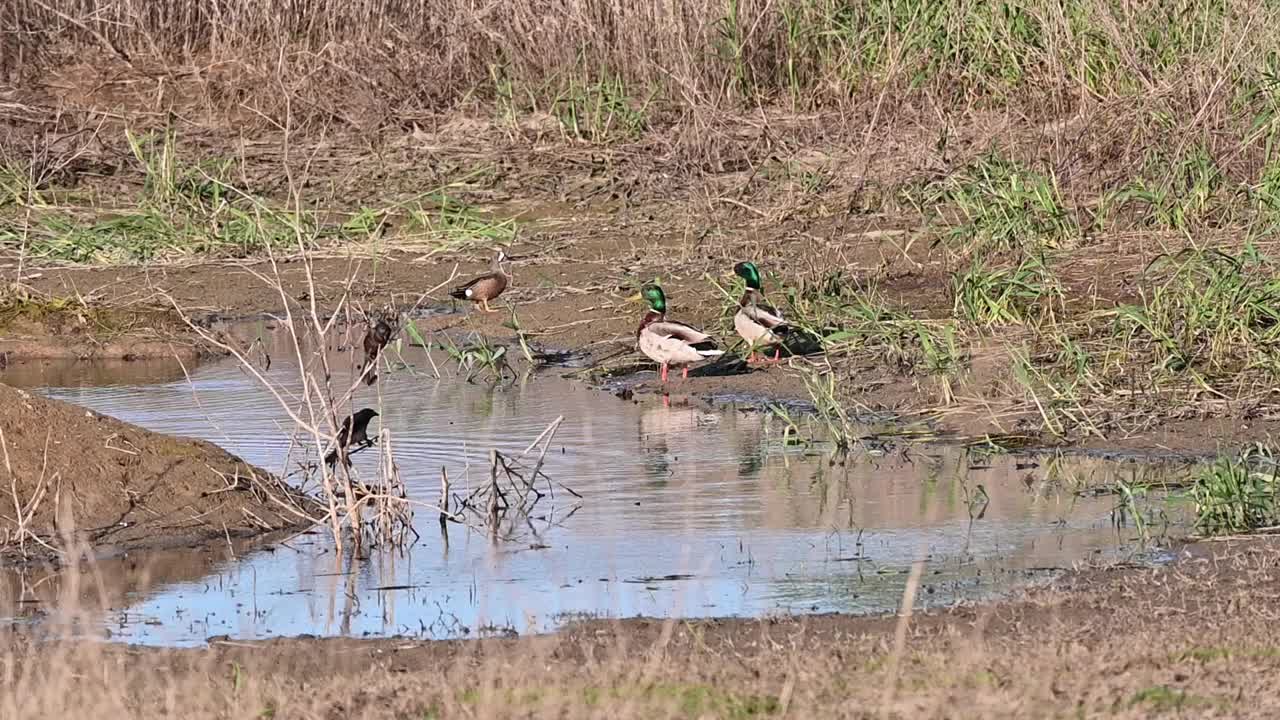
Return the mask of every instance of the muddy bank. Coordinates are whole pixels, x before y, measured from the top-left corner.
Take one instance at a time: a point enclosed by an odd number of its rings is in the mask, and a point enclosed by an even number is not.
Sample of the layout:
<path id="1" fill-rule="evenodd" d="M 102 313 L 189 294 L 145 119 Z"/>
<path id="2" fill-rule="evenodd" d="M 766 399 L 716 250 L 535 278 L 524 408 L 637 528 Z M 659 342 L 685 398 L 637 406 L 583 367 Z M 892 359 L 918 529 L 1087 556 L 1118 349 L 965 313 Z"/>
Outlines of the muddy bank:
<path id="1" fill-rule="evenodd" d="M 63 293 L 52 295 L 33 293 L 23 285 L 8 289 L 0 288 L 0 372 L 10 363 L 45 360 L 126 360 L 164 358 L 177 358 L 189 361 L 215 354 L 215 349 L 202 342 L 175 311 L 151 303 L 141 306 L 136 302 L 120 303 L 86 299 L 74 288 L 63 288 Z"/>
<path id="2" fill-rule="evenodd" d="M 523 336 L 534 347 L 573 355 L 573 377 L 643 396 L 669 395 L 704 400 L 737 399 L 763 406 L 773 401 L 811 406 L 813 398 L 803 379 L 806 373 L 829 371 L 823 356 L 785 359 L 778 367 L 695 367 L 688 380 L 659 383 L 652 363 L 635 351 L 635 329 L 643 308 L 631 298 L 648 277 L 663 276 L 673 316 L 710 330 L 729 348 L 738 342 L 714 289 L 704 278 L 725 282 L 738 251 L 731 245 L 722 246 L 673 272 L 669 261 L 626 254 L 593 241 L 577 252 L 595 258 L 567 261 L 562 246 L 550 258 L 545 234 L 513 245 L 515 284 L 498 303 L 515 309 Z M 1009 436 L 1013 445 L 1070 446 L 1090 449 L 1211 454 L 1280 433 L 1280 419 L 1257 400 L 1224 401 L 1168 396 L 1169 405 L 1152 406 L 1153 397 L 1113 411 L 1133 419 L 1129 427 L 1062 438 L 1044 430 L 1041 416 L 1019 389 L 1008 349 L 988 342 L 963 347 L 969 366 L 948 386 L 949 398 L 937 378 L 905 369 L 884 355 L 870 352 L 831 362 L 840 376 L 840 391 L 852 413 L 896 415 L 902 422 L 921 422 L 938 436 L 960 441 Z M 459 345 L 482 338 L 508 346 L 514 359 L 520 355 L 509 307 L 487 315 L 448 298 L 444 291 L 423 295 L 432 287 L 487 270 L 485 252 L 445 253 L 428 259 L 392 251 L 384 258 L 316 258 L 310 280 L 302 262 L 280 263 L 280 280 L 290 301 L 309 301 L 313 293 L 321 308 L 337 308 L 342 300 L 363 311 L 389 306 L 432 314 L 412 320 L 422 336 L 433 342 L 446 335 Z M 219 337 L 247 349 L 271 320 L 247 328 L 236 320 L 280 312 L 280 292 L 255 274 L 271 272 L 266 262 L 238 266 L 214 264 L 166 268 L 63 268 L 47 270 L 32 285 L 53 296 L 77 288 L 92 288 L 103 308 L 126 307 L 162 290 L 221 333 Z M 27 352 L 7 336 L 0 340 L 0 350 L 9 345 L 11 362 L 48 356 L 141 359 L 193 355 L 210 356 L 215 353 L 172 314 L 164 323 L 164 340 L 151 340 L 138 329 L 130 341 L 79 340 L 61 328 L 32 329 L 26 339 Z M 927 314 L 945 313 L 947 275 L 943 259 L 922 256 L 922 270 L 880 282 L 879 290 Z M 884 239 L 870 239 L 875 252 L 888 252 Z M 791 249 L 788 254 L 816 251 L 817 243 Z M 1135 258 L 1127 258 L 1112 269 L 1128 267 Z"/>
<path id="3" fill-rule="evenodd" d="M 963 224 L 950 201 L 919 202 L 957 183 L 970 187 L 977 162 L 1003 137 L 1011 153 L 1035 167 L 1033 148 L 1056 147 L 1042 133 L 1068 132 L 972 117 L 944 134 L 954 137 L 951 152 L 941 153 L 925 127 L 883 127 L 864 139 L 879 149 L 867 159 L 847 143 L 821 133 L 776 148 L 766 137 L 738 139 L 743 161 L 694 172 L 647 145 L 660 139 L 595 146 L 510 136 L 492 120 L 368 136 L 288 137 L 263 130 L 248 144 L 228 127 L 183 121 L 175 130 L 175 151 L 193 168 L 203 159 L 236 158 L 236 171 L 218 180 L 254 198 L 253 207 L 283 209 L 294 177 L 309 209 L 304 254 L 296 237 L 257 237 L 276 225 L 261 218 L 252 243 L 227 245 L 204 231 L 227 227 L 226 207 L 218 202 L 187 218 L 166 218 L 162 237 L 171 254 L 59 254 L 63 238 L 26 218 L 9 219 L 46 243 L 23 257 L 17 247 L 0 252 L 0 270 L 46 297 L 87 297 L 91 308 L 114 312 L 154 303 L 161 296 L 192 313 L 243 318 L 281 310 L 286 302 L 325 313 L 395 307 L 450 307 L 449 285 L 484 271 L 496 245 L 513 257 L 514 285 L 498 301 L 515 310 L 516 321 L 529 341 L 622 369 L 631 390 L 770 400 L 811 400 L 804 377 L 834 377 L 841 405 L 927 421 L 940 433 L 963 438 L 1012 435 L 1043 445 L 1207 452 L 1280 433 L 1280 406 L 1268 391 L 1270 358 L 1246 359 L 1275 345 L 1264 337 L 1269 320 L 1226 334 L 1219 326 L 1183 332 L 1177 320 L 1187 313 L 1150 299 L 1170 280 L 1151 270 L 1154 261 L 1220 249 L 1240 268 L 1243 236 L 1239 230 L 1209 227 L 1192 242 L 1182 233 L 1144 229 L 1136 243 L 1125 218 L 1111 230 L 1085 224 L 1030 248 L 978 251 L 963 239 L 983 228 Z M 653 367 L 634 352 L 634 334 L 641 315 L 640 304 L 627 300 L 644 283 L 658 278 L 667 291 L 672 317 L 707 329 L 729 347 L 739 342 L 732 325 L 733 264 L 747 258 L 761 266 L 770 300 L 785 307 L 795 299 L 813 318 L 851 329 L 829 355 L 786 361 L 781 367 L 728 373 L 695 372 L 688 381 L 661 388 L 651 373 L 625 371 Z M 156 333 L 145 322 L 76 333 L 77 323 L 1 333 L 12 357 L 161 357 L 196 343 L 184 327 Z M 43 190 L 96 217 L 101 209 L 82 207 L 77 192 L 112 198 L 115 210 L 153 218 L 147 170 L 123 141 L 125 128 L 154 127 L 153 115 L 131 116 L 98 135 L 85 155 L 103 164 Z M 458 305 L 459 312 L 418 322 L 422 331 L 484 336 L 516 348 L 510 308 L 481 315 Z M 987 303 L 1030 277 L 1035 300 Z M 1227 296 L 1205 292 L 1195 282 L 1180 291 L 1178 302 L 1188 305 Z M 1270 265 L 1230 276 L 1253 293 Z M 132 236 L 101 231 L 83 242 L 126 243 Z M 1186 336 L 1174 359 L 1158 336 Z M 983 204 L 999 209 L 1001 196 L 974 189 Z M 1276 243 L 1262 238 L 1249 247 L 1274 254 Z M 1220 302 L 1211 309 L 1234 318 L 1236 308 Z M 1135 307 L 1157 333 L 1134 324 Z M 1255 303 L 1274 311 L 1263 292 Z"/>
<path id="4" fill-rule="evenodd" d="M 217 641 L 205 649 L 167 650 L 79 643 L 39 644 L 9 633 L 0 652 L 17 662 L 18 675 L 0 700 L 32 717 L 54 717 L 70 707 L 156 718 L 178 705 L 189 718 L 266 711 L 278 717 L 600 717 L 842 717 L 1272 717 L 1277 709 L 1269 687 L 1280 664 L 1280 634 L 1271 621 L 1271 597 L 1280 586 L 1280 545 L 1273 537 L 1188 545 L 1173 565 L 1144 569 L 1118 567 L 1075 572 L 1011 601 L 913 616 L 910 620 L 832 616 L 754 620 L 584 622 L 553 636 L 444 642 L 290 639 L 258 643 Z M 80 679 L 53 693 L 63 675 Z"/>
<path id="5" fill-rule="evenodd" d="M 67 403 L 47 399 L 0 384 L 0 416 L 7 509 L 0 513 L 0 534 L 5 555 L 17 560 L 24 552 L 45 558 L 114 553 L 138 549 L 170 547 L 242 537 L 299 526 L 308 501 L 265 471 L 247 464 L 208 442 L 157 434 Z"/>

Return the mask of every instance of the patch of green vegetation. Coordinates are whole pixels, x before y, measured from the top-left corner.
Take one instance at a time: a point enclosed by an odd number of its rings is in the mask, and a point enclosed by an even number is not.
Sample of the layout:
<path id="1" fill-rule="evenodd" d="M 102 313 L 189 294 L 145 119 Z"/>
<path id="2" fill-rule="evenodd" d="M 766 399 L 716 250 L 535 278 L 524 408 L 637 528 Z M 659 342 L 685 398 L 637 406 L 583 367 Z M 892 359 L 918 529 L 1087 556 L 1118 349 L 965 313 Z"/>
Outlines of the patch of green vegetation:
<path id="1" fill-rule="evenodd" d="M 633 100 L 623 79 L 619 75 L 606 73 L 600 80 L 580 83 L 572 80 L 552 103 L 553 112 L 565 133 L 572 138 L 600 143 L 638 138 L 648 126 L 648 111 L 656 90 L 640 101 Z"/>
<path id="2" fill-rule="evenodd" d="M 785 290 L 788 323 L 806 334 L 820 339 L 822 349 L 833 356 L 871 348 L 883 349 L 887 359 L 905 370 L 922 368 L 930 372 L 954 372 L 962 365 L 961 354 L 956 347 L 954 323 L 921 320 L 893 307 L 874 286 L 864 288 L 848 283 L 841 273 L 834 273 L 807 287 Z"/>
<path id="3" fill-rule="evenodd" d="M 777 697 L 748 694 L 740 694 L 704 685 L 688 685 L 680 684 L 664 685 L 658 684 L 649 689 L 647 694 L 653 697 L 668 696 L 674 700 L 688 717 L 703 717 L 709 714 L 714 716 L 726 718 L 750 718 L 776 714 L 780 708 Z"/>
<path id="4" fill-rule="evenodd" d="M 94 264 L 139 263 L 192 255 L 244 256 L 272 247 L 296 247 L 300 240 L 310 243 L 324 237 L 346 236 L 341 226 L 325 227 L 312 212 L 274 209 L 268 202 L 233 187 L 228 179 L 232 164 L 229 160 L 208 159 L 190 163 L 180 157 L 176 135 L 171 129 L 140 135 L 125 133 L 143 179 L 139 195 L 118 207 L 47 208 L 30 218 L 0 220 L 0 244 L 22 247 L 28 255 L 41 259 Z"/>
<path id="5" fill-rule="evenodd" d="M 829 359 L 870 352 L 878 355 L 904 373 L 918 372 L 938 380 L 944 397 L 950 402 L 952 381 L 965 366 L 967 359 L 959 344 L 957 327 L 953 321 L 921 320 L 891 306 L 875 287 L 863 288 L 847 283 L 842 273 L 834 273 L 806 286 L 785 289 L 786 316 L 795 336 L 788 344 L 800 348 L 810 341 L 815 346 L 804 350 L 821 350 Z M 842 390 L 835 378 L 826 378 L 814 404 L 823 405 L 826 394 Z"/>
<path id="6" fill-rule="evenodd" d="M 1129 702 L 1130 706 L 1144 705 L 1158 712 L 1165 712 L 1212 706 L 1217 704 L 1213 699 L 1195 695 L 1182 690 L 1162 685 L 1158 685 L 1140 690 L 1131 697 Z"/>
<path id="7" fill-rule="evenodd" d="M 800 289 L 789 288 L 785 291 L 788 322 L 793 329 L 787 347 L 793 352 L 824 353 L 826 368 L 801 366 L 803 380 L 816 412 L 815 417 L 825 430 L 825 437 L 842 450 L 850 448 L 858 433 L 858 426 L 845 409 L 856 402 L 850 393 L 854 390 L 854 378 L 846 374 L 838 360 L 843 357 L 871 353 L 883 358 L 902 373 L 917 373 L 936 380 L 945 402 L 952 400 L 952 383 L 967 361 L 958 343 L 956 326 L 953 322 L 920 320 L 890 306 L 874 288 L 864 289 L 847 286 L 837 273 Z M 785 422 L 784 439 L 799 439 L 798 428 L 787 414 L 774 412 Z M 737 307 L 732 301 L 734 291 L 720 290 L 726 297 L 725 317 Z"/>
<path id="8" fill-rule="evenodd" d="M 39 212 L 0 214 L 0 245 L 22 250 L 28 257 L 74 263 L 111 264 L 152 262 L 192 256 L 246 257 L 272 249 L 295 251 L 333 241 L 362 241 L 381 234 L 390 213 L 407 212 L 407 227 L 431 238 L 435 250 L 454 250 L 476 245 L 506 245 L 514 240 L 517 230 L 515 220 L 490 220 L 438 189 L 419 195 L 435 201 L 412 210 L 400 203 L 387 208 L 360 207 L 349 213 L 324 213 L 301 204 L 286 208 L 234 186 L 230 180 L 233 162 L 216 158 L 190 162 L 182 158 L 175 132 L 167 130 L 126 136 L 141 176 L 141 192 L 113 207 L 64 205 L 34 207 L 31 192 L 16 172 L 0 172 L 0 206 L 19 202 Z M 481 174 L 475 170 L 448 188 Z"/>
<path id="9" fill-rule="evenodd" d="M 123 327 L 113 313 L 89 306 L 83 299 L 74 297 L 49 297 L 36 294 L 18 286 L 5 290 L 0 290 L 0 331 L 8 330 L 17 323 L 26 322 L 58 326 L 69 325 L 90 327 L 98 332 L 108 334 L 121 331 Z"/>
<path id="10" fill-rule="evenodd" d="M 1060 299 L 1060 292 L 1041 255 L 1025 259 L 1015 267 L 992 268 L 984 258 L 975 256 L 968 271 L 953 276 L 952 287 L 955 315 L 982 326 L 1023 323 L 1051 311 L 1050 298 Z"/>
<path id="11" fill-rule="evenodd" d="M 1158 369 L 1177 372 L 1193 369 L 1209 372 L 1234 372 L 1248 368 L 1262 368 L 1280 374 L 1280 278 L 1272 260 L 1248 246 L 1237 257 L 1217 250 L 1189 249 L 1154 261 L 1147 272 L 1157 280 L 1154 287 L 1142 289 L 1142 305 L 1125 305 L 1116 310 L 1122 345 L 1138 342 L 1150 353 Z"/>
<path id="12" fill-rule="evenodd" d="M 646 686 L 612 688 L 607 690 L 585 688 L 583 694 L 584 700 L 590 705 L 599 704 L 605 698 L 658 706 L 667 706 L 690 718 L 717 717 L 737 720 L 775 715 L 780 709 L 779 701 L 775 696 L 740 693 L 703 684 L 669 683 L 656 683 Z"/>
<path id="13" fill-rule="evenodd" d="M 98 263 L 105 264 L 149 261 L 172 251 L 180 251 L 184 244 L 179 230 L 164 216 L 154 212 L 144 211 L 87 222 L 79 221 L 69 216 L 54 215 L 41 218 L 40 230 L 29 232 L 28 252 L 34 256 L 77 263 Z"/>
<path id="14" fill-rule="evenodd" d="M 815 413 L 819 421 L 825 426 L 827 439 L 840 451 L 849 449 L 856 439 L 855 426 L 850 418 L 838 389 L 837 376 L 831 372 L 823 373 L 813 368 L 804 368 L 802 374 L 806 389 L 814 405 Z"/>
<path id="15" fill-rule="evenodd" d="M 849 89 L 892 77 L 904 78 L 914 88 L 936 80 L 1000 95 L 1037 74 L 1047 57 L 1044 48 L 1044 29 L 1039 16 L 1020 2 L 940 3 L 876 0 L 860 3 L 782 3 L 778 9 L 777 38 L 770 40 L 782 57 L 766 64 L 753 39 L 753 23 L 739 16 L 737 3 L 729 3 L 723 16 L 717 20 L 716 54 L 728 67 L 734 89 L 751 98 L 776 87 L 788 93 L 794 103 L 813 104 L 815 87 L 831 86 L 833 78 Z M 955 32 L 961 26 L 969 29 L 963 33 Z"/>
<path id="16" fill-rule="evenodd" d="M 7 161 L 0 161 L 0 210 L 12 205 L 21 207 L 32 206 L 42 206 L 45 202 L 40 191 L 38 182 L 32 177 L 32 173 L 17 162 Z"/>
<path id="17" fill-rule="evenodd" d="M 1050 361 L 1038 361 L 1022 350 L 1010 349 L 1014 378 L 1033 405 L 1041 420 L 1043 429 L 1056 437 L 1065 437 L 1078 430 L 1101 437 L 1102 433 L 1094 424 L 1086 407 L 1089 390 L 1098 390 L 1091 375 L 1072 376 L 1062 371 L 1062 367 Z"/>
<path id="18" fill-rule="evenodd" d="M 513 77 L 511 68 L 503 63 L 490 63 L 488 73 L 501 121 L 518 131 L 521 117 L 529 113 L 548 111 L 558 122 L 564 137 L 600 144 L 637 139 L 649 126 L 651 107 L 660 90 L 654 85 L 642 96 L 635 93 L 635 84 L 629 82 L 623 74 L 587 66 L 580 51 L 579 61 L 553 79 L 534 86 L 519 82 Z"/>
<path id="19" fill-rule="evenodd" d="M 1078 224 L 1063 202 L 1056 178 L 1036 172 L 991 151 L 947 178 L 929 184 L 920 192 L 922 205 L 936 213 L 950 210 L 958 213 L 960 222 L 952 226 L 944 236 L 958 247 L 976 252 L 1004 251 L 1018 249 L 1038 250 L 1060 246 L 1080 233 Z"/>
<path id="20" fill-rule="evenodd" d="M 433 346 L 447 353 L 450 359 L 456 364 L 458 371 L 466 373 L 465 380 L 470 383 L 480 372 L 487 372 L 492 379 L 500 382 L 509 374 L 514 377 L 516 373 L 509 363 L 506 346 L 493 344 L 486 336 L 480 335 L 476 336 L 469 342 L 461 346 L 447 335 L 441 335 L 443 341 Z M 411 338 L 425 347 L 429 347 L 414 326 L 410 323 L 406 327 Z"/>
<path id="21" fill-rule="evenodd" d="M 1216 646 L 1198 646 L 1174 655 L 1172 659 L 1176 661 L 1190 660 L 1202 663 L 1207 663 L 1235 658 L 1245 658 L 1263 660 L 1274 660 L 1280 657 L 1280 649 L 1274 648 L 1235 648 Z"/>
<path id="22" fill-rule="evenodd" d="M 1139 223 L 1151 227 L 1185 230 L 1216 215 L 1222 215 L 1229 211 L 1228 185 L 1225 175 L 1206 146 L 1197 145 L 1180 157 L 1170 157 L 1165 149 L 1159 148 L 1151 151 L 1140 176 L 1106 196 L 1103 201 L 1103 214 L 1110 218 L 1127 208 L 1137 206 Z"/>
<path id="23" fill-rule="evenodd" d="M 1176 655 L 1174 659 L 1181 660 L 1192 660 L 1203 663 L 1216 661 L 1222 659 L 1228 659 L 1237 653 L 1231 649 L 1219 647 L 1196 647 Z"/>
<path id="24" fill-rule="evenodd" d="M 310 243 L 320 238 L 339 235 L 338 228 L 322 228 L 313 215 L 278 211 L 260 207 L 246 209 L 224 204 L 211 214 L 200 216 L 166 213 L 153 206 L 144 205 L 121 211 L 98 211 L 86 219 L 69 214 L 51 214 L 40 217 L 35 225 L 19 227 L 12 223 L 0 224 L 0 243 L 25 247 L 28 254 L 35 257 L 74 263 L 99 264 L 139 263 L 193 255 L 208 255 L 224 257 L 244 257 L 269 248 L 296 247 L 300 237 Z"/>
<path id="25" fill-rule="evenodd" d="M 407 226 L 410 233 L 419 233 L 429 236 L 433 242 L 433 252 L 448 252 L 480 247 L 490 248 L 509 245 L 514 241 L 519 229 L 515 219 L 494 219 L 486 218 L 474 208 L 446 193 L 434 193 L 428 200 L 428 204 L 418 203 L 417 207 L 408 211 L 409 219 Z"/>
<path id="26" fill-rule="evenodd" d="M 802 196 L 817 196 L 832 188 L 835 182 L 835 177 L 831 168 L 825 163 L 814 165 L 798 162 L 794 160 L 772 159 L 763 165 L 759 172 L 759 176 L 768 180 L 787 183 Z"/>
<path id="27" fill-rule="evenodd" d="M 1238 456 L 1223 455 L 1194 475 L 1190 493 L 1195 503 L 1196 531 L 1209 535 L 1240 533 L 1248 532 L 1280 523 L 1280 503 L 1277 496 L 1280 474 L 1273 453 L 1263 445 L 1253 445 Z"/>
<path id="28" fill-rule="evenodd" d="M 153 131 L 141 136 L 126 130 L 126 138 L 133 154 L 144 173 L 142 200 L 144 204 L 172 211 L 207 210 L 226 201 L 233 195 L 229 179 L 232 162 L 226 159 L 208 158 L 192 165 L 181 158 L 177 146 L 177 133 L 170 127 L 162 131 Z"/>

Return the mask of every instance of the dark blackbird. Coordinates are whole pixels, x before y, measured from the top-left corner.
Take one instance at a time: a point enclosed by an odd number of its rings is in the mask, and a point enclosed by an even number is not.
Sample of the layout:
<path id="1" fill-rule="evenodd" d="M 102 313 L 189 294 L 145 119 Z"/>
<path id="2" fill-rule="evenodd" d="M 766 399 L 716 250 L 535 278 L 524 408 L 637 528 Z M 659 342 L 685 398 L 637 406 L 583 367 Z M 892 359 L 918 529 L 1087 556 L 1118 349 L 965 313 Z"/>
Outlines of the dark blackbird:
<path id="1" fill-rule="evenodd" d="M 376 324 L 372 325 L 367 332 L 363 340 L 364 360 L 361 370 L 361 375 L 366 373 L 366 383 L 371 386 L 377 381 L 377 375 L 375 371 L 377 361 L 381 351 L 391 339 L 394 330 L 385 320 L 379 319 Z"/>
<path id="2" fill-rule="evenodd" d="M 337 435 L 337 446 L 326 455 L 325 462 L 330 465 L 335 464 L 340 449 L 351 449 L 373 444 L 368 437 L 367 431 L 370 420 L 380 414 L 374 410 L 365 407 L 343 421 Z"/>

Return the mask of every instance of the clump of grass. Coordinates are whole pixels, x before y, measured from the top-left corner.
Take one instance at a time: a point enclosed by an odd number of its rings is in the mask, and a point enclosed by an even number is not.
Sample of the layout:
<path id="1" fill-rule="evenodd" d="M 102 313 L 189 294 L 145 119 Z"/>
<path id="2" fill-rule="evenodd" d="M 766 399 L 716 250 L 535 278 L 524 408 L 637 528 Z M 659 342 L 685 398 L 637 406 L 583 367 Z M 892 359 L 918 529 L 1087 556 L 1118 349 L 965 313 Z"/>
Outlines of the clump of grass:
<path id="1" fill-rule="evenodd" d="M 952 211 L 959 219 L 944 236 L 961 248 L 981 252 L 1058 247 L 1079 234 L 1079 225 L 1065 205 L 1055 177 L 1036 172 L 993 152 L 982 156 L 946 179 L 929 184 L 923 189 L 922 198 L 924 205 L 938 212 Z"/>
<path id="2" fill-rule="evenodd" d="M 1149 269 L 1159 279 L 1154 288 L 1142 290 L 1142 304 L 1121 306 L 1117 311 L 1124 344 L 1137 340 L 1149 348 L 1157 368 L 1169 371 L 1181 371 L 1194 368 L 1212 372 L 1227 372 L 1260 367 L 1275 373 L 1280 372 L 1280 278 L 1271 259 L 1249 247 L 1237 256 L 1216 250 L 1191 249 L 1158 259 Z"/>
<path id="3" fill-rule="evenodd" d="M 459 372 L 466 372 L 465 380 L 470 383 L 480 372 L 486 372 L 496 381 L 503 381 L 509 372 L 514 378 L 515 374 L 508 361 L 506 345 L 493 345 L 485 336 L 479 336 L 471 342 L 460 346 L 445 335 L 444 341 L 436 346 L 445 351 L 458 368 Z"/>
<path id="4" fill-rule="evenodd" d="M 243 256 L 272 247 L 297 246 L 300 239 L 307 243 L 328 236 L 344 236 L 343 228 L 323 225 L 314 212 L 278 210 L 265 200 L 238 189 L 229 182 L 230 161 L 214 159 L 189 162 L 181 157 L 175 131 L 168 129 L 140 135 L 126 131 L 126 138 L 141 173 L 141 191 L 128 202 L 114 207 L 47 207 L 32 215 L 0 221 L 0 245 L 21 246 L 31 257 L 65 262 L 107 264 L 148 262 L 194 255 Z"/>
<path id="5" fill-rule="evenodd" d="M 782 426 L 782 441 L 784 446 L 806 444 L 807 441 L 801 431 L 799 424 L 790 410 L 779 404 L 771 403 L 767 405 L 768 411 L 766 418 L 766 430 L 770 427 L 771 421 L 777 420 Z"/>
<path id="6" fill-rule="evenodd" d="M 952 281 L 952 292 L 954 299 L 954 314 L 978 325 L 1020 324 L 1051 310 L 1049 299 L 1061 295 L 1041 255 L 1025 259 L 1015 267 L 992 268 L 984 257 L 975 256 L 968 271 L 954 275 Z"/>
<path id="7" fill-rule="evenodd" d="M 212 158 L 191 164 L 181 157 L 177 145 L 177 135 L 171 126 L 161 131 L 153 131 L 141 136 L 126 130 L 126 139 L 135 158 L 144 171 L 142 201 L 152 206 L 176 212 L 199 210 L 208 212 L 224 202 L 232 195 L 230 178 L 231 160 Z"/>
<path id="8" fill-rule="evenodd" d="M 40 190 L 39 184 L 30 171 L 19 163 L 3 159 L 0 163 L 0 210 L 12 205 L 21 206 L 42 206 L 45 202 Z"/>
<path id="9" fill-rule="evenodd" d="M 1162 150 L 1153 151 L 1140 175 L 1103 199 L 1104 214 L 1111 217 L 1129 207 L 1137 207 L 1139 224 L 1152 227 L 1185 230 L 1229 210 L 1229 203 L 1223 195 L 1227 189 L 1227 182 L 1224 174 L 1208 149 L 1203 145 L 1198 145 L 1181 157 L 1171 158 Z"/>
<path id="10" fill-rule="evenodd" d="M 565 134 L 576 139 L 601 143 L 636 138 L 648 127 L 648 109 L 656 91 L 652 92 L 643 100 L 635 101 L 630 96 L 625 81 L 617 74 L 605 74 L 601 80 L 586 83 L 572 82 L 551 104 Z"/>
<path id="11" fill-rule="evenodd" d="M 302 205 L 286 209 L 234 186 L 229 179 L 232 162 L 215 158 L 189 162 L 180 155 L 176 132 L 166 130 L 140 135 L 125 133 L 141 175 L 138 195 L 117 206 L 34 206 L 30 189 L 7 179 L 11 174 L 0 173 L 0 192 L 18 198 L 35 212 L 0 217 L 0 244 L 22 249 L 30 257 L 54 261 L 103 264 L 140 263 L 194 256 L 245 257 L 271 249 L 312 248 L 327 240 L 358 241 L 380 234 L 385 226 L 386 211 L 367 207 L 323 221 L 320 212 Z M 468 208 L 444 198 L 436 213 L 411 214 L 410 223 L 422 219 L 429 234 L 449 246 L 478 242 L 509 242 L 515 235 L 514 221 L 486 221 Z"/>
<path id="12" fill-rule="evenodd" d="M 158 213 L 144 210 L 97 220 L 81 220 L 72 216 L 54 215 L 41 218 L 37 228 L 26 228 L 30 254 L 36 257 L 78 263 L 100 263 L 105 264 L 148 261 L 181 248 L 184 243 L 179 230 L 165 217 Z"/>
<path id="13" fill-rule="evenodd" d="M 1172 688 L 1163 684 L 1142 689 L 1134 694 L 1129 701 L 1130 706 L 1144 705 L 1159 713 L 1177 712 L 1196 707 L 1207 709 L 1215 705 L 1214 700 L 1193 694 L 1178 688 Z"/>
<path id="14" fill-rule="evenodd" d="M 874 287 L 864 290 L 836 287 L 832 294 L 809 295 L 787 294 L 791 310 L 789 322 L 821 338 L 823 348 L 831 355 L 840 355 L 873 346 L 885 349 L 887 357 L 905 370 L 914 366 L 926 353 L 925 344 L 935 338 L 935 333 L 925 324 L 907 313 L 890 306 Z"/>
<path id="15" fill-rule="evenodd" d="M 1043 429 L 1058 437 L 1064 437 L 1078 429 L 1098 437 L 1104 437 L 1087 410 L 1088 391 L 1098 389 L 1090 377 L 1070 376 L 1052 363 L 1041 363 L 1024 351 L 1012 350 L 1013 375 L 1040 417 Z"/>
<path id="16" fill-rule="evenodd" d="M 479 247 L 493 247 L 509 245 L 514 241 L 519 229 L 515 218 L 491 219 L 485 217 L 473 207 L 445 193 L 438 193 L 432 199 L 433 205 L 421 205 L 409 211 L 408 229 L 410 233 L 420 233 L 429 236 L 433 244 L 433 252 L 450 252 Z"/>
<path id="17" fill-rule="evenodd" d="M 1254 445 L 1237 457 L 1223 456 L 1195 474 L 1190 492 L 1195 504 L 1195 527 L 1199 532 L 1209 535 L 1249 532 L 1280 523 L 1280 498 L 1276 497 L 1280 476 L 1272 450 L 1260 445 Z"/>
<path id="18" fill-rule="evenodd" d="M 216 212 L 205 215 L 165 212 L 154 206 L 144 204 L 119 211 L 94 213 L 89 215 L 56 213 L 39 217 L 34 224 L 24 225 L 11 222 L 0 225 L 0 245 L 25 246 L 31 257 L 75 263 L 107 264 L 138 263 L 192 256 L 244 257 L 269 248 L 296 247 L 300 237 L 309 244 L 322 238 L 341 235 L 340 229 L 321 225 L 314 213 L 281 211 L 262 206 L 245 208 L 222 204 Z"/>
<path id="19" fill-rule="evenodd" d="M 814 405 L 816 416 L 826 429 L 826 436 L 839 452 L 848 450 L 857 437 L 855 430 L 841 397 L 836 376 L 833 372 L 823 373 L 813 369 L 806 369 L 802 376 L 807 391 Z"/>
<path id="20" fill-rule="evenodd" d="M 786 293 L 788 322 L 799 335 L 816 338 L 821 349 L 830 357 L 869 352 L 878 354 L 903 373 L 920 372 L 939 381 L 944 400 L 950 403 L 952 382 L 965 365 L 966 358 L 960 347 L 955 322 L 918 319 L 903 311 L 892 307 L 874 286 L 867 288 L 850 286 L 838 272 L 806 287 L 788 289 Z"/>

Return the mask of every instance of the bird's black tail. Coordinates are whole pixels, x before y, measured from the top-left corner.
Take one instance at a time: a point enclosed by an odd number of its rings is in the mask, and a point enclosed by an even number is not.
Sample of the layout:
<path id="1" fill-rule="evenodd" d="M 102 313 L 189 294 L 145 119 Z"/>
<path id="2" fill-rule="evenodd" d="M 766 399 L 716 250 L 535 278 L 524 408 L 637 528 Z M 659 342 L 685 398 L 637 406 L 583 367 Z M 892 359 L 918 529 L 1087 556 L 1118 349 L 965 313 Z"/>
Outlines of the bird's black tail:
<path id="1" fill-rule="evenodd" d="M 466 299 L 466 288 L 459 287 L 452 290 L 449 293 L 452 298 L 459 299 Z"/>

